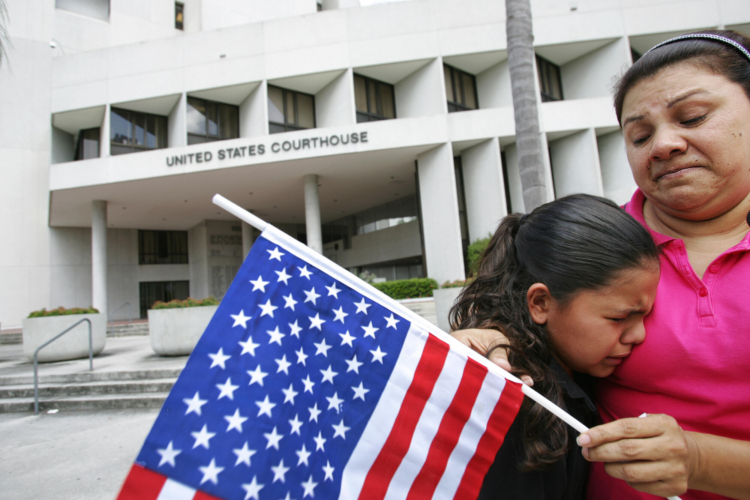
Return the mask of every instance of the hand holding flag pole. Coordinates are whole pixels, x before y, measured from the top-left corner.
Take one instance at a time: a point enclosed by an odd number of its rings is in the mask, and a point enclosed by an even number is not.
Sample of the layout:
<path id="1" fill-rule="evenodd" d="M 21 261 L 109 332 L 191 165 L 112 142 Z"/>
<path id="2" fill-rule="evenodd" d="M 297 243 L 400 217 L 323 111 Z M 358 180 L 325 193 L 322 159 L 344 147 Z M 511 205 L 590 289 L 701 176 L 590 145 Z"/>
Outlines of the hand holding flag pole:
<path id="1" fill-rule="evenodd" d="M 420 316 L 384 294 L 378 290 L 372 289 L 372 293 L 378 295 L 380 300 L 388 304 L 391 308 L 399 310 L 402 315 L 413 323 L 420 324 L 447 343 L 455 350 L 484 365 L 491 373 L 495 373 L 509 380 L 521 384 L 523 394 L 531 399 L 558 417 L 580 433 L 587 432 L 589 428 L 540 394 L 532 388 L 522 383 L 520 379 L 490 361 L 469 348 L 448 334 L 438 329 L 433 325 L 428 323 Z M 217 193 L 213 198 L 213 203 L 259 230 L 264 231 L 269 224 Z M 667 500 L 680 500 L 679 496 L 670 496 Z M 314 251 L 302 246 L 301 250 L 306 253 Z M 748 220 L 750 225 L 750 212 L 748 212 Z"/>

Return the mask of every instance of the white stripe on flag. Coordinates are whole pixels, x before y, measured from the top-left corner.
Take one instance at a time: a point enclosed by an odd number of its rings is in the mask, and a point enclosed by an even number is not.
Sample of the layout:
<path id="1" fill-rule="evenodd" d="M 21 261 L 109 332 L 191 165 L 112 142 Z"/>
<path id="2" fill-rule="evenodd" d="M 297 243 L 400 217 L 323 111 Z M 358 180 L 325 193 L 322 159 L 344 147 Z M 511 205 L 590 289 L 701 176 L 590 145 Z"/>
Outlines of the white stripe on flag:
<path id="1" fill-rule="evenodd" d="M 171 479 L 167 479 L 157 499 L 158 500 L 192 500 L 196 492 L 196 490 Z"/>
<path id="2" fill-rule="evenodd" d="M 443 416 L 453 400 L 462 378 L 465 364 L 467 359 L 453 351 L 450 351 L 430 397 L 423 411 L 416 428 L 408 451 L 392 480 L 386 498 L 391 499 L 406 498 L 410 490 L 411 485 L 423 466 L 433 440 L 442 421 Z"/>
<path id="3" fill-rule="evenodd" d="M 443 475 L 432 498 L 453 498 L 461 481 L 466 465 L 474 455 L 480 440 L 485 431 L 488 422 L 501 395 L 506 383 L 505 379 L 489 372 L 484 380 L 470 417 L 460 436 L 458 444 L 451 454 L 446 467 L 445 471 L 461 471 L 461 473 L 447 473 Z"/>
<path id="4" fill-rule="evenodd" d="M 342 474 L 342 480 L 339 498 L 343 500 L 349 500 L 358 498 L 369 471 L 389 436 L 402 404 L 404 398 L 411 384 L 414 373 L 422 355 L 428 334 L 416 326 L 411 325 L 395 367 L 378 404 L 370 418 L 365 430 L 354 450 Z"/>

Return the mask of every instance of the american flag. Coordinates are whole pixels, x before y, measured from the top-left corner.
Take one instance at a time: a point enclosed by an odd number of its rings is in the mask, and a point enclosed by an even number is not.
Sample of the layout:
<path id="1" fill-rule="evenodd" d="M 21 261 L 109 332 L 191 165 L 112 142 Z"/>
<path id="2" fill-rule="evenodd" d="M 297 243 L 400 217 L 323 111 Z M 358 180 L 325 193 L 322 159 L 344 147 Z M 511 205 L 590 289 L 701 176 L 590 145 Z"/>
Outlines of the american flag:
<path id="1" fill-rule="evenodd" d="M 383 498 L 476 498 L 484 476 L 520 406 L 523 397 L 519 385 L 489 373 L 484 366 L 451 348 L 448 343 L 405 317 L 404 310 L 357 279 L 269 225 L 255 243 L 167 399 L 122 488 L 118 499 L 178 499 L 201 498 L 276 500 Z"/>

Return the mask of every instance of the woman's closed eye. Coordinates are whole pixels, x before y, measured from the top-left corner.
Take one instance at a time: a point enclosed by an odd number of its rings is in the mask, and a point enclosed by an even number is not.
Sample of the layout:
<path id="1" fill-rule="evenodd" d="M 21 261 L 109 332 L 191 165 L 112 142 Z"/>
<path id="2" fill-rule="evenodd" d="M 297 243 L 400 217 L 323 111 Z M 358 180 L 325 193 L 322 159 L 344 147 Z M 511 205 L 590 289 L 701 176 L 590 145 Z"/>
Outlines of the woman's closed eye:
<path id="1" fill-rule="evenodd" d="M 706 114 L 705 114 L 700 116 L 682 121 L 681 124 L 684 125 L 689 126 L 696 125 L 702 122 L 706 119 L 708 115 Z"/>

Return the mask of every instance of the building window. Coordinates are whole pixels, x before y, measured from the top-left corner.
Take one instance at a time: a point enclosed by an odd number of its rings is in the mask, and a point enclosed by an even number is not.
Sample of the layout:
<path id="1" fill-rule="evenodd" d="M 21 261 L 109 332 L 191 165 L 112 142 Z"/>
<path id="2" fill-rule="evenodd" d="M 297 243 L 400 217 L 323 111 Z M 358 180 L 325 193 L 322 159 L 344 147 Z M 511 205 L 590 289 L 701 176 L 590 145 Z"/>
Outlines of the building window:
<path id="1" fill-rule="evenodd" d="M 237 138 L 239 137 L 239 107 L 231 105 L 197 98 L 187 97 L 187 115 L 188 145 Z"/>
<path id="2" fill-rule="evenodd" d="M 55 0 L 55 8 L 71 12 L 85 16 L 107 21 L 109 18 L 110 9 L 109 0 Z"/>
<path id="3" fill-rule="evenodd" d="M 187 299 L 189 295 L 189 281 L 167 281 L 165 282 L 143 282 L 139 283 L 140 313 L 140 318 L 147 318 L 147 312 L 153 305 L 156 301 L 169 302 L 176 299 L 181 300 Z"/>
<path id="4" fill-rule="evenodd" d="M 306 129 L 315 128 L 315 119 L 314 96 L 269 85 L 268 90 L 269 116 L 270 134 L 283 132 Z"/>
<path id="5" fill-rule="evenodd" d="M 444 65 L 444 73 L 445 83 L 449 112 L 454 112 L 467 110 L 478 109 L 478 105 L 475 76 L 447 65 Z"/>
<path id="6" fill-rule="evenodd" d="M 468 255 L 469 238 L 468 227 L 468 222 L 466 205 L 462 163 L 462 158 L 459 156 L 454 157 L 454 171 L 456 183 L 456 188 L 458 207 L 458 211 L 461 235 L 462 249 L 465 266 L 465 271 L 468 276 L 470 272 L 467 255 Z"/>
<path id="7" fill-rule="evenodd" d="M 184 30 L 184 4 L 180 2 L 175 2 L 175 28 L 179 30 Z"/>
<path id="8" fill-rule="evenodd" d="M 551 62 L 537 55 L 536 57 L 537 63 L 538 75 L 541 92 L 542 102 L 563 100 L 563 93 L 560 72 L 560 68 Z"/>
<path id="9" fill-rule="evenodd" d="M 75 157 L 75 161 L 96 158 L 100 157 L 100 127 L 82 130 L 79 133 L 76 149 Z"/>
<path id="10" fill-rule="evenodd" d="M 355 214 L 355 221 L 356 235 L 365 234 L 376 231 L 417 220 L 417 201 L 416 196 L 410 195 L 363 211 Z"/>
<path id="11" fill-rule="evenodd" d="M 167 148 L 167 117 L 116 108 L 112 107 L 111 112 L 111 155 L 116 155 L 149 150 Z"/>
<path id="12" fill-rule="evenodd" d="M 395 110 L 394 89 L 393 85 L 355 74 L 354 81 L 355 97 L 358 123 L 388 119 L 392 119 L 396 117 Z"/>
<path id="13" fill-rule="evenodd" d="M 139 230 L 138 234 L 139 248 L 139 264 L 143 265 L 156 264 L 188 264 L 187 231 L 168 231 L 146 230 Z"/>
<path id="14" fill-rule="evenodd" d="M 634 63 L 639 60 L 642 56 L 640 53 L 631 47 L 631 52 L 632 62 Z"/>

